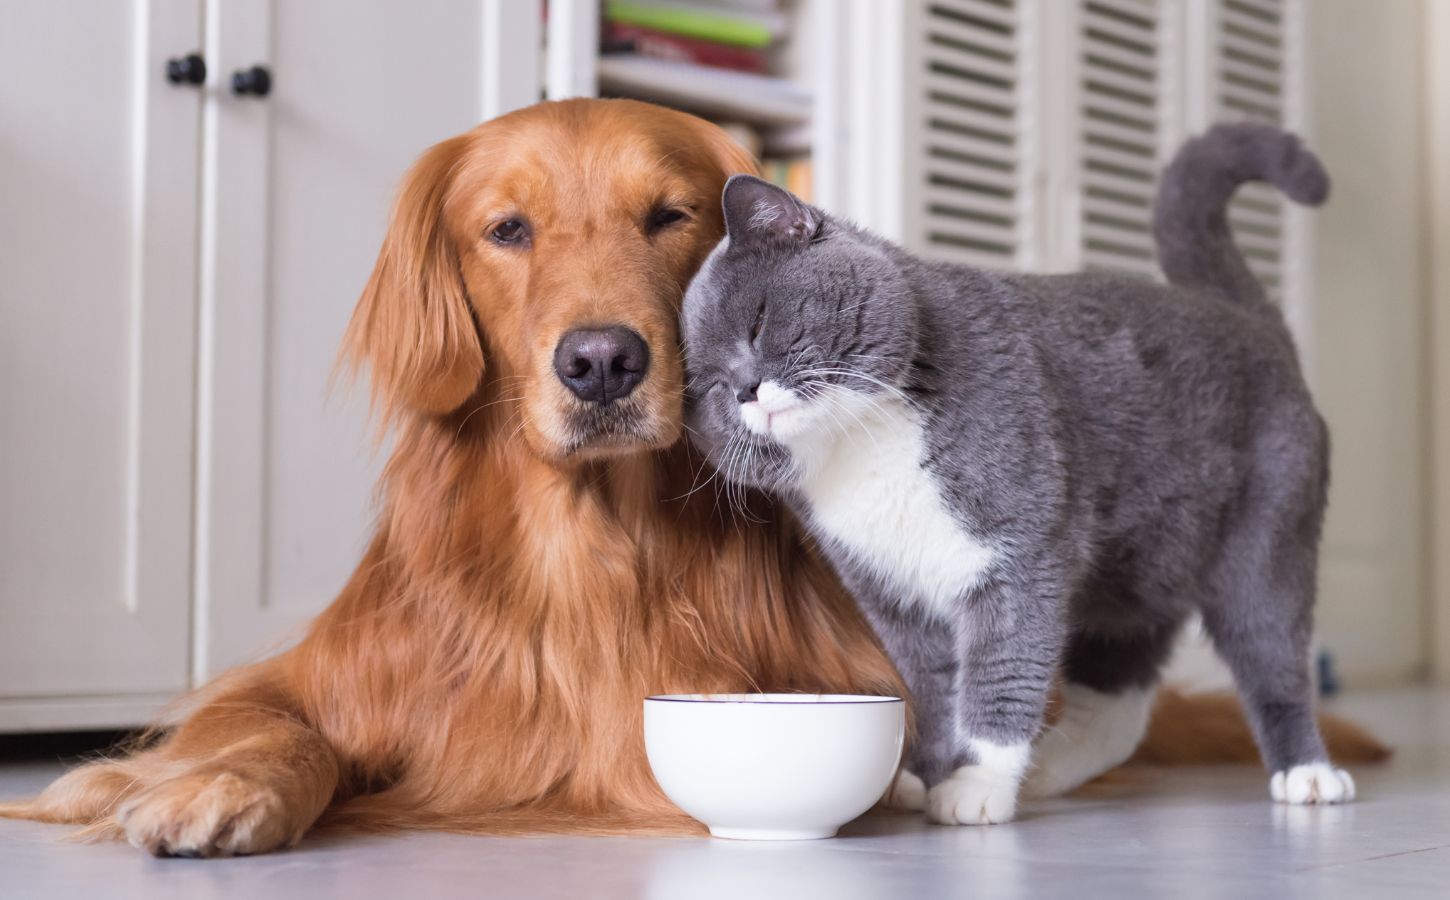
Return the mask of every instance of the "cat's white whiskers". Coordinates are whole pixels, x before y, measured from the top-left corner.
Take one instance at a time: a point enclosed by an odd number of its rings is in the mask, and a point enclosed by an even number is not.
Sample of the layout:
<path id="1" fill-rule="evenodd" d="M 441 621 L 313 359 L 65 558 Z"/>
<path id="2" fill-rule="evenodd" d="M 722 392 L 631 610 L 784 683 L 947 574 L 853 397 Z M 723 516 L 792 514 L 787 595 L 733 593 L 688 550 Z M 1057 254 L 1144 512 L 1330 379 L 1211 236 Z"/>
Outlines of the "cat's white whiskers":
<path id="1" fill-rule="evenodd" d="M 850 439 L 851 435 L 849 430 L 839 417 L 836 416 L 833 407 L 839 407 L 839 404 L 833 402 L 831 398 L 823 394 L 817 395 L 816 402 L 819 408 L 834 422 L 842 437 Z"/>
<path id="2" fill-rule="evenodd" d="M 826 401 L 845 414 L 850 416 L 857 428 L 857 434 L 864 434 L 870 439 L 874 449 L 879 453 L 881 448 L 876 432 L 871 426 L 868 420 L 871 415 L 877 413 L 881 408 L 880 402 L 872 398 L 839 386 L 832 385 Z M 848 404 L 847 397 L 856 401 Z"/>
<path id="3" fill-rule="evenodd" d="M 906 393 L 899 387 L 891 384 L 871 375 L 846 367 L 827 367 L 819 366 L 801 370 L 798 374 L 803 377 L 814 377 L 821 378 L 832 375 L 853 378 L 867 382 L 898 399 L 904 401 L 908 400 Z"/>
<path id="4" fill-rule="evenodd" d="M 722 477 L 721 487 L 714 492 L 714 502 L 712 506 L 712 513 L 715 515 L 720 515 L 720 504 L 721 498 L 725 490 L 728 490 L 728 477 L 725 476 L 724 469 L 721 463 L 724 459 L 722 454 L 717 461 L 707 461 Z"/>
<path id="5" fill-rule="evenodd" d="M 792 370 L 797 361 L 812 348 L 801 348 L 788 354 L 783 366 L 784 371 L 788 372 Z"/>
<path id="6" fill-rule="evenodd" d="M 733 472 L 730 462 L 730 458 L 734 451 L 736 434 L 732 433 L 720 454 L 716 464 L 717 468 L 723 475 L 722 488 L 716 495 L 715 510 L 719 514 L 722 498 L 725 504 L 724 514 L 732 517 L 734 513 L 732 492 L 734 487 L 731 477 Z"/>
<path id="7" fill-rule="evenodd" d="M 855 378 L 871 384 L 899 399 L 904 401 L 908 399 L 906 393 L 899 387 L 886 382 L 874 376 L 846 367 L 821 369 L 815 371 L 825 374 L 833 374 L 841 376 Z"/>
<path id="8" fill-rule="evenodd" d="M 719 476 L 718 470 L 709 462 L 708 458 L 702 457 L 692 474 L 692 480 L 691 487 L 682 495 L 672 498 L 667 498 L 666 502 L 673 502 L 686 501 L 701 490 L 707 488 L 715 478 Z M 683 427 L 692 434 L 698 437 L 697 433 L 687 425 Z M 707 473 L 704 481 L 700 482 L 701 473 Z"/>
<path id="9" fill-rule="evenodd" d="M 730 486 L 727 494 L 728 504 L 732 517 L 738 517 L 744 515 L 744 507 L 743 488 L 735 472 L 738 466 L 743 472 L 744 441 L 738 441 L 733 444 L 730 460 Z"/>
<path id="10" fill-rule="evenodd" d="M 759 524 L 763 521 L 749 511 L 748 504 L 747 487 L 736 474 L 737 465 L 743 473 L 749 471 L 750 456 L 754 451 L 743 428 L 737 428 L 727 445 L 727 452 L 723 460 L 726 466 L 725 475 L 727 504 L 732 516 L 737 516 L 753 523 Z"/>
<path id="11" fill-rule="evenodd" d="M 865 398 L 866 408 L 863 412 L 854 405 L 848 404 L 841 399 L 832 396 L 828 401 L 835 404 L 843 412 L 851 417 L 857 426 L 859 433 L 865 433 L 871 440 L 874 448 L 880 452 L 880 445 L 874 430 L 869 427 L 865 417 L 864 412 L 876 412 L 880 407 L 879 402 L 871 398 Z M 836 388 L 837 392 L 845 389 Z M 860 397 L 857 393 L 855 396 Z"/>
<path id="12" fill-rule="evenodd" d="M 728 438 L 720 457 L 720 468 L 724 475 L 724 489 L 722 493 L 726 506 L 726 513 L 732 517 L 735 513 L 734 498 L 733 494 L 736 487 L 734 479 L 734 467 L 733 460 L 737 450 L 737 439 L 741 430 L 737 428 Z"/>

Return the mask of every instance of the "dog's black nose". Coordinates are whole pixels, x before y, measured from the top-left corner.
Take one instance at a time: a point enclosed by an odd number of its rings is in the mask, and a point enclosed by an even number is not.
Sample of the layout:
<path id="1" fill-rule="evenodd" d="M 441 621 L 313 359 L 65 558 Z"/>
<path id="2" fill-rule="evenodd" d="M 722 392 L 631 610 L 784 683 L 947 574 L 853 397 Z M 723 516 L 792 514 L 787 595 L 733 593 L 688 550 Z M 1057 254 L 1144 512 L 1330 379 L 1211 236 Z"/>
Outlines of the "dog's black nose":
<path id="1" fill-rule="evenodd" d="M 554 368 L 561 382 L 583 401 L 605 404 L 628 395 L 643 380 L 648 368 L 650 355 L 648 345 L 638 333 L 624 326 L 613 326 L 600 329 L 578 329 L 567 332 L 561 339 L 554 354 Z"/>

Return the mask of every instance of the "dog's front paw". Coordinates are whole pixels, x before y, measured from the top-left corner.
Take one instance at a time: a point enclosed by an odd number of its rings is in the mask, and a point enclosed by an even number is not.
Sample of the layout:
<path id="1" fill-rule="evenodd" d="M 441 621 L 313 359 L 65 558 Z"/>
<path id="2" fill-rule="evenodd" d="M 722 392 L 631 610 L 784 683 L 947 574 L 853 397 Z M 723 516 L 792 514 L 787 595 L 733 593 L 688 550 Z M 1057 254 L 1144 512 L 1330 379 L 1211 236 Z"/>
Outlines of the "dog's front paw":
<path id="1" fill-rule="evenodd" d="M 927 794 L 926 809 L 929 819 L 935 823 L 974 825 L 997 824 L 1011 821 L 1015 817 L 1018 789 L 1018 781 L 979 765 L 960 767 L 947 779 L 931 788 Z"/>
<path id="2" fill-rule="evenodd" d="M 1291 767 L 1287 770 L 1277 772 L 1271 777 L 1270 790 L 1272 798 L 1277 802 L 1298 805 L 1346 803 L 1355 799 L 1355 785 L 1351 776 L 1344 769 L 1337 769 L 1326 763 L 1313 763 Z"/>
<path id="3" fill-rule="evenodd" d="M 158 856 L 214 857 L 261 853 L 277 849 L 292 842 L 284 799 L 270 786 L 258 784 L 232 772 L 211 770 L 184 774 L 161 782 L 127 800 L 116 814 L 117 822 L 131 844 Z"/>
<path id="4" fill-rule="evenodd" d="M 883 803 L 890 808 L 907 811 L 921 811 L 926 808 L 927 790 L 921 778 L 903 768 L 897 774 L 883 799 Z"/>

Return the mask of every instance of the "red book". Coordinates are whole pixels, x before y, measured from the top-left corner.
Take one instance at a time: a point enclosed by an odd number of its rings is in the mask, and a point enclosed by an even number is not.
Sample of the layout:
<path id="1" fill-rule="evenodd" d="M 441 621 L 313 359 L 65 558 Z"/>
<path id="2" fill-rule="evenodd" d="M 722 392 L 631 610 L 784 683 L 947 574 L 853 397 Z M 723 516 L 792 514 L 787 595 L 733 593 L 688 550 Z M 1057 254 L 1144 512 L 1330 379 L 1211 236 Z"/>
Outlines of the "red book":
<path id="1" fill-rule="evenodd" d="M 634 25 L 617 22 L 607 22 L 602 47 L 603 53 L 631 53 L 652 58 L 755 73 L 765 73 L 767 68 L 765 54 L 759 50 L 728 45 L 682 36 Z"/>

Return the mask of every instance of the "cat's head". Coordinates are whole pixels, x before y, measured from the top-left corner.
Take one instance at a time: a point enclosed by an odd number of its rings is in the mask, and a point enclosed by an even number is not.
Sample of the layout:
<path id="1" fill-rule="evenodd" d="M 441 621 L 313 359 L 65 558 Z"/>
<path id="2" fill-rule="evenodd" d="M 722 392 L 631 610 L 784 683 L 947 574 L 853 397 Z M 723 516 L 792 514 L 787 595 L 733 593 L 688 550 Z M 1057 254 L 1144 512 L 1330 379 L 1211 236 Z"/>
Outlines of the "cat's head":
<path id="1" fill-rule="evenodd" d="M 917 348 L 917 313 L 904 276 L 886 241 L 824 214 L 785 190 L 755 177 L 736 175 L 727 182 L 722 198 L 727 233 L 689 286 L 683 308 L 687 374 L 687 422 L 695 439 L 729 479 L 766 488 L 786 487 L 808 447 L 843 436 L 874 405 L 902 392 Z"/>

